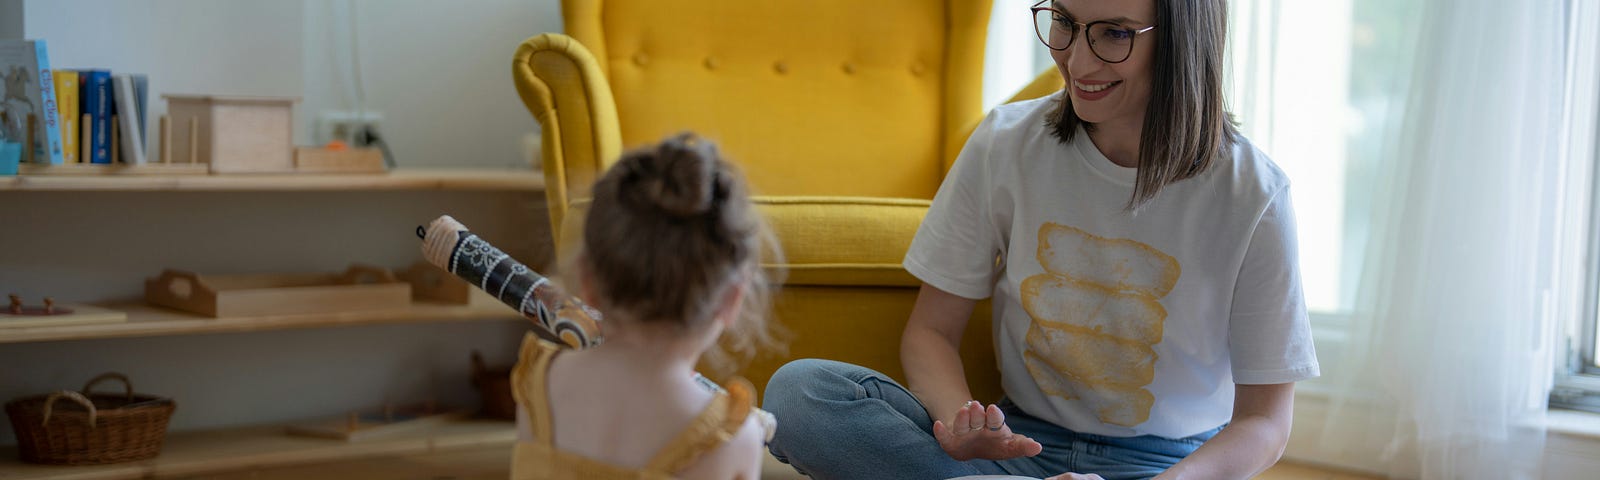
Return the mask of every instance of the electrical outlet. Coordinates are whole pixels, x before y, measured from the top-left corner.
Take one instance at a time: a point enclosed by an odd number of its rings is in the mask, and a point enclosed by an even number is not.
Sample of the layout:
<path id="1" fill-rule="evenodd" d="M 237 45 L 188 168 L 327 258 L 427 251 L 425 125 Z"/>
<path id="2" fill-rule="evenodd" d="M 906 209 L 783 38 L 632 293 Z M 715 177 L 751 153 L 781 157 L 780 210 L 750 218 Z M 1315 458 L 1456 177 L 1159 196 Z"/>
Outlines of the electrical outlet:
<path id="1" fill-rule="evenodd" d="M 367 111 L 362 112 L 348 111 L 329 111 L 319 113 L 316 122 L 316 140 L 318 144 L 325 144 L 334 140 L 338 140 L 354 147 L 366 146 L 365 142 L 358 141 L 358 133 L 364 128 L 376 132 L 383 119 L 381 112 Z"/>

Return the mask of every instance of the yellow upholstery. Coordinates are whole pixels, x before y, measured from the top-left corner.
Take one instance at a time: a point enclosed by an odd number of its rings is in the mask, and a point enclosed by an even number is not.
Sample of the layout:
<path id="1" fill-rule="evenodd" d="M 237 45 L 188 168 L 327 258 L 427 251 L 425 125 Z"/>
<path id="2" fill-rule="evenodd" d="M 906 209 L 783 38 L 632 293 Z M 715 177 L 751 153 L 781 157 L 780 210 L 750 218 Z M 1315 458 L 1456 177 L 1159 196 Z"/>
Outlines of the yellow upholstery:
<path id="1" fill-rule="evenodd" d="M 713 140 L 744 170 L 787 255 L 788 281 L 776 301 L 778 318 L 792 333 L 788 357 L 760 359 L 740 374 L 761 386 L 781 362 L 800 357 L 828 358 L 862 364 L 901 379 L 898 340 L 919 285 L 899 264 L 948 167 L 981 117 L 983 50 L 990 8 L 989 0 L 818 0 L 807 2 L 601 0 L 562 0 L 567 35 L 545 34 L 528 39 L 516 51 L 512 70 L 519 94 L 542 127 L 544 163 L 551 220 L 559 249 L 571 248 L 593 180 L 625 150 L 689 130 Z M 985 305 L 968 328 L 963 353 L 979 398 L 994 399 L 999 393 Z M 1062 81 L 1053 70 L 1023 92 L 1028 99 L 1060 89 Z"/>

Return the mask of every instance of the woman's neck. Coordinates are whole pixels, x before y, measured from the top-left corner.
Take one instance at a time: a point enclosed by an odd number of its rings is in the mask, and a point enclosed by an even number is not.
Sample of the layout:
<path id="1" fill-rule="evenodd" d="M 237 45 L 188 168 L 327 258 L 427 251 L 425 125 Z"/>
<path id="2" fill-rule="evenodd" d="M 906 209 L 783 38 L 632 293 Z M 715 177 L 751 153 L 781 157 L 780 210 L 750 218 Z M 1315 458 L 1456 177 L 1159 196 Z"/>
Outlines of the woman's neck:
<path id="1" fill-rule="evenodd" d="M 1142 117 L 1137 119 L 1115 120 L 1097 124 L 1089 132 L 1089 137 L 1096 148 L 1108 159 L 1118 166 L 1129 168 L 1137 168 L 1139 161 L 1139 157 L 1142 126 Z"/>

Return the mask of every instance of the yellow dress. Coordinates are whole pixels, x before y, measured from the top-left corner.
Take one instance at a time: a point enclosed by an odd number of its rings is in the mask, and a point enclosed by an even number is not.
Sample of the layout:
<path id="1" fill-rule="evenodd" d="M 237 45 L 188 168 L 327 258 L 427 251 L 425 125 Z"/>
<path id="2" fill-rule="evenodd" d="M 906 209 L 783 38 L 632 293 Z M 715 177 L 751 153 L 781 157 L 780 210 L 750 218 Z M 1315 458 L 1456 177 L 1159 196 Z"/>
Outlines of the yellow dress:
<path id="1" fill-rule="evenodd" d="M 692 464 L 702 455 L 713 451 L 728 441 L 736 434 L 753 411 L 753 389 L 747 381 L 736 379 L 725 386 L 727 392 L 718 392 L 710 404 L 681 432 L 649 461 L 645 468 L 637 470 L 617 466 L 560 450 L 554 445 L 547 391 L 548 369 L 554 356 L 564 348 L 530 334 L 525 337 L 518 362 L 512 373 L 513 392 L 519 408 L 523 408 L 532 430 L 532 442 L 517 442 L 514 447 L 511 477 L 517 480 L 611 479 L 662 480 L 675 478 L 675 474 Z"/>

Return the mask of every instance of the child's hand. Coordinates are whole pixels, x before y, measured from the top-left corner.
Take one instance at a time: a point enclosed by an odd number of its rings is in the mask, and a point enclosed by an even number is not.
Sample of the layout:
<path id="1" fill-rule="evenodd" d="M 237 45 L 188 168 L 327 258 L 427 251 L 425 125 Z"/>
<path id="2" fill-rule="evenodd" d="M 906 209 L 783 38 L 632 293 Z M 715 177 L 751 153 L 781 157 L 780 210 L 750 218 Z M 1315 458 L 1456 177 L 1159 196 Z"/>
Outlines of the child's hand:
<path id="1" fill-rule="evenodd" d="M 954 426 L 947 426 L 941 421 L 935 421 L 933 428 L 934 436 L 944 450 L 954 459 L 963 461 L 974 459 L 1000 460 L 1037 455 L 1043 448 L 1037 441 L 1022 435 L 1013 433 L 1005 423 L 1003 414 L 997 406 L 991 404 L 985 409 L 979 402 L 970 401 L 958 411 L 953 421 Z"/>

